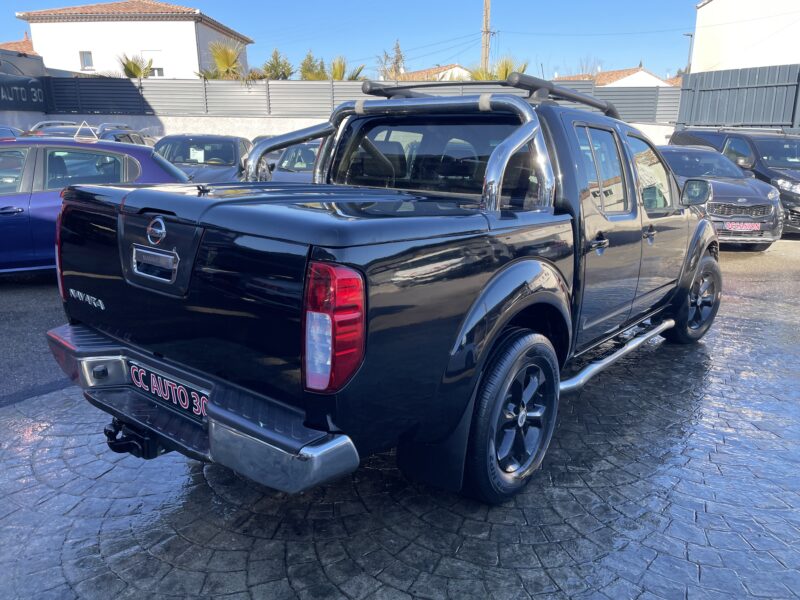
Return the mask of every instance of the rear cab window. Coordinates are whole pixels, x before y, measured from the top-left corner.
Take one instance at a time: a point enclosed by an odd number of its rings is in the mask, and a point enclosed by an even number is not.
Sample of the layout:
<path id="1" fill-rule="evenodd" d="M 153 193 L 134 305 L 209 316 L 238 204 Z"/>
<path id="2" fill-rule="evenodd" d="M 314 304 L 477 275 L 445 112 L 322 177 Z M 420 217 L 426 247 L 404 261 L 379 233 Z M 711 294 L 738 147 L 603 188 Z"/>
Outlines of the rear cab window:
<path id="1" fill-rule="evenodd" d="M 488 159 L 495 148 L 521 125 L 513 115 L 440 117 L 379 117 L 357 121 L 354 127 L 345 133 L 346 138 L 340 147 L 344 149 L 333 161 L 332 182 L 337 184 L 387 188 L 474 197 L 476 202 L 480 200 Z M 524 148 L 512 156 L 506 169 L 501 192 L 501 209 L 524 210 L 541 208 L 538 182 L 533 169 L 531 148 Z"/>
<path id="2" fill-rule="evenodd" d="M 631 203 L 626 192 L 625 179 L 617 136 L 612 131 L 585 125 L 576 125 L 575 130 L 579 145 L 584 168 L 588 182 L 588 192 L 598 211 L 606 215 L 621 214 L 627 214 L 631 212 Z"/>

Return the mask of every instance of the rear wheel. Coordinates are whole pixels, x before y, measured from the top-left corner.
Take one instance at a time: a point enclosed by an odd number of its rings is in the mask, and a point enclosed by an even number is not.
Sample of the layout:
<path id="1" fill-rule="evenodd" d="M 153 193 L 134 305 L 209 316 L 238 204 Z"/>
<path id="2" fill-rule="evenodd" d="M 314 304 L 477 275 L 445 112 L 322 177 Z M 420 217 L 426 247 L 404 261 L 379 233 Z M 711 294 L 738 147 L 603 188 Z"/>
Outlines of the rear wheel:
<path id="1" fill-rule="evenodd" d="M 555 427 L 559 396 L 559 370 L 557 356 L 551 343 L 545 336 L 526 330 L 518 330 L 506 339 L 484 371 L 473 420 L 465 471 L 466 491 L 471 495 L 487 503 L 496 504 L 506 501 L 524 488 L 533 472 L 540 466 L 551 439 Z"/>
<path id="2" fill-rule="evenodd" d="M 675 326 L 662 333 L 663 337 L 671 342 L 685 344 L 696 342 L 704 336 L 711 326 L 718 311 L 721 298 L 722 284 L 722 277 L 718 262 L 711 254 L 706 253 L 701 260 L 690 288 L 684 293 L 675 317 Z"/>

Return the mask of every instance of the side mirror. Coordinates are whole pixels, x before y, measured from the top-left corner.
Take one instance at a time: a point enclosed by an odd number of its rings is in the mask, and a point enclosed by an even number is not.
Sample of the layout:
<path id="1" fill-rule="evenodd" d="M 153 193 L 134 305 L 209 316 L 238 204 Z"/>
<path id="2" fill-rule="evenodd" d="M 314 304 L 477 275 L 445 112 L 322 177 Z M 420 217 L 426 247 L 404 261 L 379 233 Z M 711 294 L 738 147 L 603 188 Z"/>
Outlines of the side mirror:
<path id="1" fill-rule="evenodd" d="M 684 185 L 681 196 L 681 204 L 685 206 L 698 206 L 706 204 L 713 196 L 713 192 L 711 184 L 707 180 L 701 179 L 688 179 Z"/>
<path id="2" fill-rule="evenodd" d="M 738 156 L 735 161 L 738 166 L 743 169 L 748 170 L 753 168 L 754 164 L 754 160 L 755 159 L 743 156 Z"/>
<path id="3" fill-rule="evenodd" d="M 268 165 L 267 165 L 270 172 L 274 172 L 276 168 L 277 164 L 276 162 L 269 162 Z"/>

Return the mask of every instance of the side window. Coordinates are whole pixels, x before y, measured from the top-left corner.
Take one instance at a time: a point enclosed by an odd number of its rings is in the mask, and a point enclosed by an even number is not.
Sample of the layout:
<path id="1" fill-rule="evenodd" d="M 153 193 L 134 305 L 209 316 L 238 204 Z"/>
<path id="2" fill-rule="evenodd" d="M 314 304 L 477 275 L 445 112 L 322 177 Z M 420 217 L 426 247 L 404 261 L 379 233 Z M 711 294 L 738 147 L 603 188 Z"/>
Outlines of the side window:
<path id="1" fill-rule="evenodd" d="M 69 185 L 82 183 L 95 184 L 102 184 L 119 183 L 123 181 L 123 169 L 122 158 L 116 155 L 78 150 L 50 149 L 47 151 L 46 170 L 46 189 L 59 189 Z"/>
<path id="2" fill-rule="evenodd" d="M 630 212 L 630 204 L 626 195 L 624 177 L 619 150 L 615 134 L 606 130 L 589 127 L 577 127 L 576 132 L 581 148 L 581 154 L 587 171 L 589 192 L 598 209 L 605 214 L 626 213 Z"/>
<path id="3" fill-rule="evenodd" d="M 628 141 L 633 154 L 642 201 L 645 210 L 650 217 L 663 216 L 664 213 L 672 210 L 673 204 L 668 170 L 658 156 L 650 144 L 637 137 L 629 137 Z"/>
<path id="4" fill-rule="evenodd" d="M 752 152 L 748 144 L 744 139 L 732 137 L 727 140 L 723 149 L 723 154 L 735 163 L 737 163 L 737 159 L 743 159 L 748 162 L 752 161 L 754 157 Z"/>
<path id="5" fill-rule="evenodd" d="M 0 196 L 19 193 L 21 189 L 24 168 L 28 150 L 27 148 L 15 148 L 0 150 Z"/>

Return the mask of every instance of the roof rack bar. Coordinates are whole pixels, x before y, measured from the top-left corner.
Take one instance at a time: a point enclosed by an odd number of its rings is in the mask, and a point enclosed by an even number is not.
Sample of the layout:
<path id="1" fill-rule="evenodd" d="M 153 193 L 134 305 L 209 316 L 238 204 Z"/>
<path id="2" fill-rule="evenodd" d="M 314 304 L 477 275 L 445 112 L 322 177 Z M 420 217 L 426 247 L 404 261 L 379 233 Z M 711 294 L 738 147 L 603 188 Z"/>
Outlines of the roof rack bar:
<path id="1" fill-rule="evenodd" d="M 556 85 L 549 81 L 525 74 L 517 72 L 513 72 L 508 77 L 506 82 L 509 86 L 521 89 L 526 89 L 534 93 L 543 91 L 554 97 L 583 104 L 600 110 L 606 115 L 613 118 L 621 119 L 619 112 L 614 105 L 610 102 L 599 99 L 589 95 L 580 93 L 571 89 Z"/>
<path id="2" fill-rule="evenodd" d="M 400 86 L 367 80 L 362 83 L 362 93 L 369 95 L 378 96 L 386 98 L 404 97 L 408 98 L 417 97 L 431 97 L 431 95 L 412 91 L 413 88 L 423 87 L 427 87 L 426 85 Z"/>
<path id="3" fill-rule="evenodd" d="M 478 86 L 495 85 L 527 90 L 538 100 L 545 100 L 548 95 L 564 100 L 580 103 L 600 110 L 606 115 L 617 119 L 621 119 L 619 112 L 612 103 L 571 89 L 556 85 L 549 81 L 517 72 L 512 72 L 506 80 L 490 81 L 458 81 L 436 82 L 418 82 L 406 85 L 391 85 L 380 82 L 365 81 L 362 86 L 362 92 L 368 95 L 381 96 L 386 98 L 401 97 L 429 97 L 428 94 L 412 91 L 419 88 L 432 88 L 446 86 Z"/>

